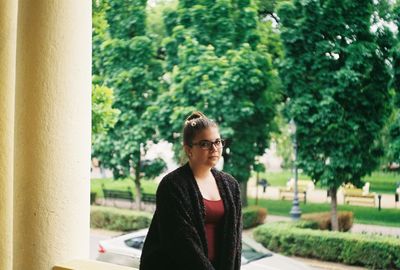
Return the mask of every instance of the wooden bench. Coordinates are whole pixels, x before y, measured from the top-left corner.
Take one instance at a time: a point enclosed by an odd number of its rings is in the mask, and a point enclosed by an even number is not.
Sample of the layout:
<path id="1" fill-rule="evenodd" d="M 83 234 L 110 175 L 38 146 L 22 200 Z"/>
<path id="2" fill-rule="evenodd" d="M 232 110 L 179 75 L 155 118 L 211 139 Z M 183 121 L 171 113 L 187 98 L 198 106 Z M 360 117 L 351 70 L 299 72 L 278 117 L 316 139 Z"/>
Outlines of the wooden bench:
<path id="1" fill-rule="evenodd" d="M 113 201 L 114 206 L 116 206 L 116 199 L 122 200 L 126 200 L 130 202 L 131 202 L 131 207 L 134 201 L 134 197 L 133 193 L 130 188 L 129 186 L 127 189 L 128 190 L 120 190 L 106 189 L 103 183 L 102 188 L 102 189 L 104 197 L 104 201 L 106 201 L 106 199 L 112 199 Z"/>
<path id="2" fill-rule="evenodd" d="M 350 184 L 344 185 L 343 190 L 344 204 L 363 205 L 371 206 L 375 206 L 376 202 L 376 195 L 373 193 L 369 193 L 369 183 L 366 183 L 363 188 L 357 188 L 354 186 Z"/>
<path id="3" fill-rule="evenodd" d="M 153 211 L 155 209 L 156 201 L 156 194 L 146 193 L 142 191 L 141 203 L 143 204 L 147 204 Z"/>
<path id="4" fill-rule="evenodd" d="M 299 200 L 303 200 L 305 204 L 306 203 L 307 191 L 313 190 L 314 188 L 314 183 L 310 180 L 299 180 L 297 181 L 298 191 L 298 196 Z M 279 198 L 283 200 L 293 200 L 294 196 L 294 179 L 290 179 L 287 184 L 288 185 L 284 188 L 279 188 Z"/>
<path id="5" fill-rule="evenodd" d="M 142 202 L 154 204 L 156 203 L 156 196 L 155 194 L 147 193 L 142 192 Z"/>

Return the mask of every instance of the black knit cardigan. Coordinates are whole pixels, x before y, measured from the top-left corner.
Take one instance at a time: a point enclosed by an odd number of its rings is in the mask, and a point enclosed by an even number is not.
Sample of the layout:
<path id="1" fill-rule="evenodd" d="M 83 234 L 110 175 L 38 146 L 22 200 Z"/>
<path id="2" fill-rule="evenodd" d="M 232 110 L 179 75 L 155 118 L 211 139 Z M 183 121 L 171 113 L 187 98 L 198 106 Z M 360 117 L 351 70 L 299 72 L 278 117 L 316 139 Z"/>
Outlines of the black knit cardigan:
<path id="1" fill-rule="evenodd" d="M 205 218 L 205 210 L 202 196 L 190 167 L 188 163 L 163 177 L 157 191 L 156 209 L 144 244 L 141 257 L 140 270 L 159 270 L 163 269 L 180 270 L 239 270 L 241 262 L 241 232 L 242 228 L 240 191 L 238 183 L 232 176 L 215 169 L 211 170 L 217 184 L 220 195 L 223 201 L 225 213 L 223 218 L 221 242 L 218 252 L 218 260 L 215 267 L 209 262 L 204 222 Z"/>

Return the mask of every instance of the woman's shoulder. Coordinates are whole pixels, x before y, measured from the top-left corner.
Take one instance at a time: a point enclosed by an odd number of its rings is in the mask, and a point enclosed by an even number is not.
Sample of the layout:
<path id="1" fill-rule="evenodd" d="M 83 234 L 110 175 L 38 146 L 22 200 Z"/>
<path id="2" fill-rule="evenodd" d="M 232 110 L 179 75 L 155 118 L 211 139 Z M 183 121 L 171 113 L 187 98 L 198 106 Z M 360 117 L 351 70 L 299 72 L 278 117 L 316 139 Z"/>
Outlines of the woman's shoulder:
<path id="1" fill-rule="evenodd" d="M 182 165 L 184 166 L 179 167 L 165 175 L 160 182 L 159 187 L 162 186 L 172 186 L 181 185 L 185 182 L 185 178 L 187 175 L 187 170 L 186 165 Z"/>
<path id="2" fill-rule="evenodd" d="M 219 170 L 215 168 L 212 169 L 214 175 L 218 175 L 219 177 L 220 178 L 228 184 L 231 185 L 235 186 L 239 186 L 238 181 L 230 174 Z"/>

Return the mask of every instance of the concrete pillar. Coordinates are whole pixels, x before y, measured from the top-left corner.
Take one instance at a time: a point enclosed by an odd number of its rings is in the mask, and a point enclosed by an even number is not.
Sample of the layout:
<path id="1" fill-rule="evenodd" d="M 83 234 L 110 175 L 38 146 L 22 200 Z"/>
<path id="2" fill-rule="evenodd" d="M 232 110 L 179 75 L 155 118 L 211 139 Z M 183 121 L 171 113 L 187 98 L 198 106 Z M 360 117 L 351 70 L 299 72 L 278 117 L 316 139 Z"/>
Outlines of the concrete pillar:
<path id="1" fill-rule="evenodd" d="M 15 73 L 16 36 L 17 14 L 17 1 L 10 0 L 0 1 L 0 83 L 0 177 L 0 269 L 8 270 L 12 269 L 12 210 L 13 181 L 13 168 L 14 116 Z"/>
<path id="2" fill-rule="evenodd" d="M 58 263 L 76 258 L 88 258 L 89 250 L 90 144 L 91 120 L 91 1 L 85 0 L 51 1 L 45 0 L 20 0 L 18 12 L 17 61 L 15 128 L 14 187 L 14 243 L 13 270 L 43 270 L 50 269 Z"/>

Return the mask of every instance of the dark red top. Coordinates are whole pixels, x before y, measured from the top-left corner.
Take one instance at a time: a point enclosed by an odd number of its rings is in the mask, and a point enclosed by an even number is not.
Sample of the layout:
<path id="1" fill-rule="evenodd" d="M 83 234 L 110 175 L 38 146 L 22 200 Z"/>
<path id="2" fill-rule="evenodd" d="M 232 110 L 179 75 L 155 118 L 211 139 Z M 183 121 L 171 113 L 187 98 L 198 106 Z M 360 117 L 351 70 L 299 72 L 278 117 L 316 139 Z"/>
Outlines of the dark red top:
<path id="1" fill-rule="evenodd" d="M 208 200 L 203 198 L 205 209 L 205 225 L 206 235 L 208 247 L 208 257 L 211 262 L 214 262 L 217 256 L 217 248 L 219 244 L 220 234 L 219 228 L 223 218 L 224 214 L 224 206 L 222 200 L 214 201 Z"/>

